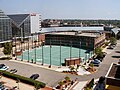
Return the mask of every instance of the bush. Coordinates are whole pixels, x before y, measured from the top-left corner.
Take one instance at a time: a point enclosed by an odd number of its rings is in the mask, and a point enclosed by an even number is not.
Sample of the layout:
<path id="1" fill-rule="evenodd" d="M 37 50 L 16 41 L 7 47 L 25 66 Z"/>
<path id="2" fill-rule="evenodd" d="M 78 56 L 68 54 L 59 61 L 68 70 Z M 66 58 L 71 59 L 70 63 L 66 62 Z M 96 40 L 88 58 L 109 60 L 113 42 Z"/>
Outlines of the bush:
<path id="1" fill-rule="evenodd" d="M 22 82 L 27 84 L 34 85 L 36 84 L 37 86 L 37 88 L 44 88 L 46 84 L 42 82 L 37 81 L 26 77 L 15 74 L 5 71 L 0 71 L 0 74 L 1 72 L 3 76 L 16 80 L 20 80 Z"/>
<path id="2" fill-rule="evenodd" d="M 13 58 L 10 57 L 1 57 L 0 60 L 9 60 Z"/>
<path id="3" fill-rule="evenodd" d="M 105 42 L 105 45 L 108 46 L 109 42 Z"/>

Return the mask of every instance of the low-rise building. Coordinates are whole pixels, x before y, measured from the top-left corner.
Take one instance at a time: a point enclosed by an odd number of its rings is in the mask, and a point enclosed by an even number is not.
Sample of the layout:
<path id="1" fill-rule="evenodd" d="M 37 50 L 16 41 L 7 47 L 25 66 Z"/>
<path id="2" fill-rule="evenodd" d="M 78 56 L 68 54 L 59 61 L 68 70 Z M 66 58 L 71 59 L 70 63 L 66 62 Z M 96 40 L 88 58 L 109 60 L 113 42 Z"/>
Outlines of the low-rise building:
<path id="1" fill-rule="evenodd" d="M 112 63 L 106 75 L 106 90 L 120 90 L 120 64 L 116 64 Z"/>
<path id="2" fill-rule="evenodd" d="M 93 50 L 94 49 L 102 45 L 103 43 L 104 45 L 105 39 L 105 33 L 98 31 L 58 31 L 60 32 L 56 32 L 46 33 L 45 36 L 45 44 L 50 45 L 50 44 L 53 45 L 60 45 L 67 46 L 76 47 L 80 48 Z"/>

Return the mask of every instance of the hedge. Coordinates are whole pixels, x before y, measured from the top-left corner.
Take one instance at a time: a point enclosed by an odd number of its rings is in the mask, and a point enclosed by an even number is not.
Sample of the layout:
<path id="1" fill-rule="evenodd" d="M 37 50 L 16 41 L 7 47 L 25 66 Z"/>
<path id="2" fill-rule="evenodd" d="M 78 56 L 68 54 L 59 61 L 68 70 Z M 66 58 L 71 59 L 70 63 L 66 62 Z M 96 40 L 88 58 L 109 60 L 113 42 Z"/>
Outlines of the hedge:
<path id="1" fill-rule="evenodd" d="M 1 71 L 0 69 L 0 74 L 1 72 L 3 76 L 13 79 L 17 81 L 18 80 L 21 82 L 32 85 L 36 87 L 36 85 L 38 89 L 41 88 L 43 88 L 47 85 L 44 83 L 39 81 L 33 80 L 33 79 L 22 76 L 15 74 L 5 71 Z"/>

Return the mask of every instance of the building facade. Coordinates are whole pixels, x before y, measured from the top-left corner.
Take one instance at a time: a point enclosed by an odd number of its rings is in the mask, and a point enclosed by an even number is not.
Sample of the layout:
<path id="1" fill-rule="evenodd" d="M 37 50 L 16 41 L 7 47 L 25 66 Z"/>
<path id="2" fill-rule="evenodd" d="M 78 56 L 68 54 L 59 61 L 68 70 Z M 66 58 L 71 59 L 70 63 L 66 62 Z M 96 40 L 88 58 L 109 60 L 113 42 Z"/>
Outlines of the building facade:
<path id="1" fill-rule="evenodd" d="M 38 14 L 32 13 L 34 14 L 21 14 L 7 15 L 11 18 L 12 22 L 12 27 L 13 33 L 12 33 L 14 38 L 14 36 L 21 37 L 26 37 L 31 35 L 31 34 L 39 32 L 39 31 L 41 27 L 41 20 L 39 19 L 41 19 L 39 14 Z"/>
<path id="2" fill-rule="evenodd" d="M 6 15 L 4 13 L 1 9 L 0 11 L 0 42 L 11 40 L 12 37 L 12 33 L 11 22 L 10 18 Z"/>
<path id="3" fill-rule="evenodd" d="M 79 32 L 75 31 L 69 31 L 71 32 L 66 31 L 68 32 L 58 32 L 46 33 L 45 36 L 45 44 L 47 45 L 51 45 L 49 44 L 54 45 L 58 45 L 69 46 L 76 47 L 80 48 L 93 50 L 98 47 L 102 45 L 103 43 L 104 45 L 105 39 L 105 33 L 97 32 L 93 31 L 95 32 L 87 31 L 79 31 L 81 32 L 77 31 Z"/>
<path id="4" fill-rule="evenodd" d="M 105 77 L 106 77 L 106 90 L 120 90 L 120 64 L 118 64 L 112 63 Z"/>

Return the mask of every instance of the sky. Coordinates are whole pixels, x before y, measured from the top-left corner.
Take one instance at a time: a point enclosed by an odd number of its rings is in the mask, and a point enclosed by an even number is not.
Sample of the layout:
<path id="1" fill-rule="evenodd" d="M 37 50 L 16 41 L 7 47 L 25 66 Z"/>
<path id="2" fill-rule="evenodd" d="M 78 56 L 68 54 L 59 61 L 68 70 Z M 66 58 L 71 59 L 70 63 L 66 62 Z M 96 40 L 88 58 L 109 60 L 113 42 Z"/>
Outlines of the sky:
<path id="1" fill-rule="evenodd" d="M 0 0 L 0 9 L 4 11 L 7 14 L 25 13 L 39 13 L 43 19 L 119 19 L 120 21 L 120 0 Z"/>

